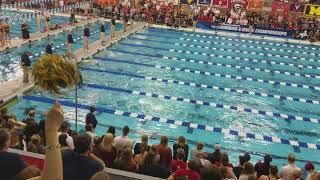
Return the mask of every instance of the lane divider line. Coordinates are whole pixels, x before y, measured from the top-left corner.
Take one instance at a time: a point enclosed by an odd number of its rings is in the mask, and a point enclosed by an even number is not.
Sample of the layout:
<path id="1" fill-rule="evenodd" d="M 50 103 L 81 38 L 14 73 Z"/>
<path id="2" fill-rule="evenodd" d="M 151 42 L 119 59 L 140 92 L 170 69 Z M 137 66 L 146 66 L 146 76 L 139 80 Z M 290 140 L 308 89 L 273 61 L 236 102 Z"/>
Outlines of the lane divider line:
<path id="1" fill-rule="evenodd" d="M 190 104 L 207 106 L 209 107 L 218 108 L 235 111 L 238 112 L 247 113 L 251 113 L 259 115 L 263 115 L 268 117 L 277 118 L 281 118 L 287 120 L 297 120 L 315 123 L 320 123 L 320 119 L 311 118 L 307 117 L 302 117 L 289 114 L 284 114 L 276 112 L 268 111 L 253 109 L 245 107 L 234 106 L 232 105 L 227 105 L 220 103 L 211 102 L 198 100 L 194 99 L 189 99 L 181 97 L 178 97 L 160 94 L 138 91 L 126 89 L 107 86 L 93 84 L 85 83 L 83 85 L 91 88 L 100 89 L 104 90 L 121 92 L 130 94 L 135 95 L 150 97 L 162 99 L 173 100 L 171 101 L 190 103 Z"/>
<path id="2" fill-rule="evenodd" d="M 312 149 L 316 150 L 320 150 L 320 145 L 318 144 L 304 142 L 292 140 L 285 139 L 277 137 L 255 134 L 247 132 L 217 127 L 210 126 L 183 121 L 170 119 L 137 113 L 123 111 L 101 107 L 97 106 L 96 111 L 103 113 L 113 114 L 115 115 L 134 118 L 156 122 L 171 124 L 178 126 L 184 126 L 182 127 L 192 128 L 200 130 L 203 130 L 215 133 L 219 133 L 221 134 L 241 137 L 245 138 L 258 140 L 267 142 L 278 143 L 293 146 L 298 146 L 304 148 Z M 30 96 L 26 95 L 28 96 L 23 96 L 23 99 L 28 100 L 50 104 L 53 104 L 56 100 L 51 98 L 34 96 Z M 76 104 L 72 102 L 64 100 L 58 101 L 64 106 L 73 107 L 77 107 L 81 109 L 89 109 L 91 105 L 81 104 Z"/>
<path id="3" fill-rule="evenodd" d="M 184 68 L 179 68 L 167 66 L 153 65 L 142 63 L 135 62 L 130 60 L 122 60 L 118 59 L 102 58 L 98 57 L 95 59 L 112 62 L 121 63 L 131 64 L 141 66 L 163 69 L 180 72 L 184 72 L 196 74 L 211 76 L 224 78 L 240 80 L 241 80 L 264 83 L 274 85 L 278 85 L 290 87 L 301 88 L 315 90 L 320 90 L 320 87 L 309 85 L 299 84 L 287 82 L 270 80 L 260 79 L 252 77 L 245 77 L 227 74 L 222 74 L 211 72 L 195 70 Z"/>
<path id="4" fill-rule="evenodd" d="M 183 58 L 168 56 L 162 56 L 163 59 L 167 59 L 179 61 L 194 63 L 201 64 L 206 64 L 212 66 L 224 67 L 229 68 L 233 68 L 245 70 L 249 70 L 253 71 L 270 73 L 281 74 L 290 76 L 294 76 L 308 78 L 320 79 L 320 75 L 307 74 L 301 73 L 291 72 L 279 70 L 266 69 L 249 67 L 250 66 L 242 66 L 230 64 L 222 63 L 218 63 L 207 61 L 199 60 L 188 58 Z M 131 52 L 127 51 L 123 51 L 121 52 L 132 54 Z M 143 55 L 142 53 L 142 56 L 149 56 L 149 54 L 148 54 Z M 231 59 L 231 56 L 228 56 L 228 59 Z"/>

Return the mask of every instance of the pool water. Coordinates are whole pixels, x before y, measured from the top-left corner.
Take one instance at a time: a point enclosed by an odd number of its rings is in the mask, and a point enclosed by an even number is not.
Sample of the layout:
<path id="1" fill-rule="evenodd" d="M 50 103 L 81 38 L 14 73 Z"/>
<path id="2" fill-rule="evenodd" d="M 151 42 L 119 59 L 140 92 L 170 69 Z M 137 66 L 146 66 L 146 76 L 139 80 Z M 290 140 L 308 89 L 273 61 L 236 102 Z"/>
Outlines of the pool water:
<path id="1" fill-rule="evenodd" d="M 286 162 L 286 157 L 289 152 L 294 152 L 298 159 L 298 164 L 301 168 L 307 160 L 313 161 L 318 168 L 320 161 L 319 147 L 313 148 L 294 145 L 291 141 L 297 141 L 305 143 L 320 144 L 319 121 L 320 116 L 319 101 L 319 68 L 318 55 L 319 47 L 315 46 L 254 39 L 232 36 L 212 35 L 151 28 L 131 36 L 108 49 L 97 54 L 91 59 L 81 63 L 80 67 L 84 80 L 84 85 L 78 90 L 79 124 L 79 129 L 82 129 L 88 105 L 96 105 L 98 109 L 97 117 L 99 124 L 96 130 L 99 135 L 104 134 L 110 125 L 118 127 L 117 134 L 121 133 L 120 128 L 125 125 L 135 130 L 129 136 L 138 140 L 142 133 L 146 133 L 151 136 L 151 143 L 159 143 L 160 135 L 166 135 L 170 137 L 170 144 L 174 143 L 179 135 L 184 135 L 192 149 L 197 142 L 207 143 L 206 151 L 212 151 L 212 145 L 218 142 L 222 144 L 223 151 L 227 152 L 232 163 L 237 164 L 238 156 L 245 152 L 250 152 L 253 162 L 263 159 L 263 154 L 271 154 L 274 159 L 272 163 L 280 166 Z M 75 100 L 73 91 L 68 91 L 58 97 L 36 90 L 27 96 L 21 97 L 18 104 L 10 110 L 17 113 L 20 118 L 27 117 L 23 113 L 26 108 L 31 106 L 44 113 L 55 99 L 61 100 L 65 106 L 66 119 L 74 126 L 74 114 Z M 279 143 L 274 140 L 244 137 L 241 132 L 247 132 L 256 137 L 261 135 L 275 137 L 283 139 Z M 204 130 L 209 127 L 215 127 L 215 131 Z M 45 118 L 40 113 L 38 119 Z"/>

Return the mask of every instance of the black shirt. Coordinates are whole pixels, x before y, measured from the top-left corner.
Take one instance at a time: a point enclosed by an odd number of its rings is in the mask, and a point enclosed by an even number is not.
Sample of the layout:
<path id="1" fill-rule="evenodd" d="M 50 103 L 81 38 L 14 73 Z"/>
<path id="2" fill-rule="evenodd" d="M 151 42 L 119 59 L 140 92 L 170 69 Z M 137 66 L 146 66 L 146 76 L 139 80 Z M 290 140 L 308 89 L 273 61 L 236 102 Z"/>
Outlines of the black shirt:
<path id="1" fill-rule="evenodd" d="M 182 160 L 185 162 L 187 161 L 188 157 L 189 148 L 187 144 L 183 145 L 182 145 L 175 143 L 173 146 L 173 159 L 177 160 L 177 150 L 181 148 L 184 152 L 185 154 L 185 158 Z"/>
<path id="2" fill-rule="evenodd" d="M 53 53 L 52 48 L 52 47 L 49 43 L 46 47 L 46 53 L 51 54 Z"/>
<path id="3" fill-rule="evenodd" d="M 72 35 L 73 34 L 68 34 L 67 38 L 67 42 L 70 43 L 74 43 L 74 41 Z"/>
<path id="4" fill-rule="evenodd" d="M 21 57 L 21 61 L 24 65 L 25 66 L 31 66 L 31 62 L 27 54 L 24 53 Z"/>
<path id="5" fill-rule="evenodd" d="M 105 28 L 104 25 L 101 25 L 100 30 L 101 32 L 105 32 Z"/>
<path id="6" fill-rule="evenodd" d="M 71 150 L 67 149 L 62 153 L 63 171 L 63 179 L 66 180 L 88 180 L 96 173 L 103 170 L 103 168 L 101 164 L 100 164 L 96 161 L 88 157 L 82 156 L 75 152 Z"/>
<path id="7" fill-rule="evenodd" d="M 19 154 L 7 152 L 5 151 L 0 151 L 0 170 L 1 168 L 0 179 L 3 180 L 10 180 L 14 179 L 15 176 L 25 168 L 27 167 L 27 166 L 23 160 L 21 158 Z"/>
<path id="8" fill-rule="evenodd" d="M 145 175 L 161 178 L 165 178 L 165 179 L 169 177 L 170 175 L 170 171 L 162 166 L 158 164 L 154 163 L 154 164 L 150 166 L 152 167 L 144 167 L 144 165 L 142 165 L 139 169 L 139 173 Z"/>
<path id="9" fill-rule="evenodd" d="M 86 27 L 84 30 L 84 36 L 89 37 L 90 36 L 90 32 L 89 28 Z"/>
<path id="10" fill-rule="evenodd" d="M 97 121 L 95 115 L 92 113 L 88 113 L 86 116 L 86 125 L 91 124 L 92 124 L 93 129 L 95 129 L 97 124 Z"/>
<path id="11" fill-rule="evenodd" d="M 111 19 L 111 21 L 112 25 L 116 25 L 115 19 Z"/>

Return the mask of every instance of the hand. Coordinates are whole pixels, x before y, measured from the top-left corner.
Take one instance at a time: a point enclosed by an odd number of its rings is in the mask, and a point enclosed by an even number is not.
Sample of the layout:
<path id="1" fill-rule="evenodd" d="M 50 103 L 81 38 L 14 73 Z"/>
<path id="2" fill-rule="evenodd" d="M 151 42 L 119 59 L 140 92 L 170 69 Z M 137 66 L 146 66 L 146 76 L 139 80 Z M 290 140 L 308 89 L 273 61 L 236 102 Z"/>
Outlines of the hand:
<path id="1" fill-rule="evenodd" d="M 64 115 L 62 107 L 60 103 L 59 102 L 55 102 L 52 108 L 48 111 L 47 115 L 47 119 L 45 123 L 45 126 L 46 132 L 57 132 L 60 127 L 60 126 L 64 119 Z"/>

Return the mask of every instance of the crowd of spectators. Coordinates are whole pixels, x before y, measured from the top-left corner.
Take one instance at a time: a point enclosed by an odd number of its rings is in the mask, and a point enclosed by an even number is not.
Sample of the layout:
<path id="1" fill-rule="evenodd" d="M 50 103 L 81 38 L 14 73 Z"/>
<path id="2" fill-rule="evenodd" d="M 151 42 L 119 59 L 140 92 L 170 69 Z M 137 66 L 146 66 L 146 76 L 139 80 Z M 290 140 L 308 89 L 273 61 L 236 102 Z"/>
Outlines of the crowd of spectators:
<path id="1" fill-rule="evenodd" d="M 46 161 L 57 160 L 52 165 L 56 172 L 61 174 L 65 180 L 74 179 L 81 180 L 100 176 L 95 174 L 101 172 L 106 167 L 172 180 L 179 180 L 183 179 L 194 180 L 216 180 L 229 179 L 252 180 L 256 179 L 263 180 L 271 180 L 278 179 L 291 180 L 302 179 L 303 171 L 294 164 L 296 160 L 294 154 L 288 154 L 288 165 L 283 166 L 279 172 L 277 166 L 272 165 L 272 157 L 266 154 L 263 160 L 256 163 L 252 162 L 249 152 L 239 156 L 239 162 L 236 166 L 229 162 L 228 154 L 222 151 L 219 143 L 214 144 L 214 152 L 205 152 L 203 149 L 205 145 L 199 142 L 195 148 L 190 149 L 186 139 L 182 136 L 178 137 L 176 142 L 170 147 L 166 136 L 161 137 L 159 144 L 149 144 L 147 135 L 143 134 L 140 141 L 136 143 L 129 137 L 130 133 L 130 129 L 127 125 L 123 127 L 121 135 L 115 136 L 115 128 L 110 126 L 104 135 L 100 136 L 95 133 L 95 128 L 97 124 L 97 120 L 95 116 L 95 107 L 91 107 L 89 112 L 86 117 L 86 121 L 85 130 L 81 133 L 77 133 L 71 130 L 68 122 L 63 120 L 63 115 L 60 116 L 61 122 L 57 124 L 53 136 L 52 123 L 58 117 L 52 115 L 52 109 L 49 111 L 47 120 L 35 120 L 36 110 L 31 108 L 25 110 L 29 117 L 18 123 L 15 115 L 9 115 L 6 108 L 1 108 L 0 121 L 0 169 L 5 171 L 0 172 L 0 179 L 10 179 L 36 176 L 40 176 L 40 170 L 27 166 L 17 154 L 7 152 L 8 148 L 12 148 L 37 153 L 46 153 Z M 308 161 L 303 169 L 308 173 L 307 180 L 320 180 L 320 173 L 316 172 L 314 165 Z M 59 167 L 59 158 L 61 158 L 61 164 Z M 45 168 L 44 171 L 49 171 L 50 168 Z M 57 145 L 51 143 L 56 141 Z M 55 149 L 58 153 L 54 154 Z M 43 172 L 43 176 L 47 173 Z"/>

